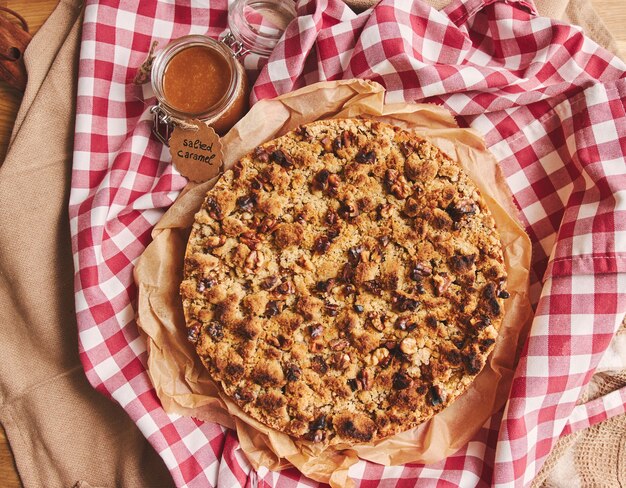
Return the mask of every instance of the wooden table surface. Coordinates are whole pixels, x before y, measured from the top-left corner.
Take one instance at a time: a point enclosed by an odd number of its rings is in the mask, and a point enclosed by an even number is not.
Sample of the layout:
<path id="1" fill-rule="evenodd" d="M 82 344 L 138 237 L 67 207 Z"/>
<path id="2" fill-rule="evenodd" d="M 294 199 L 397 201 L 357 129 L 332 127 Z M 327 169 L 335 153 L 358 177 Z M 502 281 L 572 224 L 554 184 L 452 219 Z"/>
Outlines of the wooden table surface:
<path id="1" fill-rule="evenodd" d="M 609 29 L 617 39 L 622 56 L 626 56 L 626 2 L 622 0 L 592 0 L 594 7 Z M 4 160 L 8 142 L 14 120 L 18 110 L 21 98 L 19 93 L 0 81 L 0 161 Z M 58 0 L 0 0 L 0 6 L 8 7 L 22 14 L 29 23 L 31 33 L 35 33 L 55 7 Z M 5 488 L 15 488 L 21 486 L 10 449 L 2 429 L 0 429 L 0 487 Z M 542 0 L 536 0 L 537 4 Z"/>

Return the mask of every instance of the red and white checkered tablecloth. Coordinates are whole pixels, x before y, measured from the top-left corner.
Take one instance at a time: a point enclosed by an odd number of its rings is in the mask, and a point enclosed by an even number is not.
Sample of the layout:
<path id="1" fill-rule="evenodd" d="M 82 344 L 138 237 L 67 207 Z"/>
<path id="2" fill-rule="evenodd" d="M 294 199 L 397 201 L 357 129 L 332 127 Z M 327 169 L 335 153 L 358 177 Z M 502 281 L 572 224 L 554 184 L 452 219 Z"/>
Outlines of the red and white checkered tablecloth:
<path id="1" fill-rule="evenodd" d="M 387 101 L 428 101 L 441 104 L 457 115 L 460 124 L 481 130 L 504 173 L 533 244 L 531 292 L 536 313 L 505 409 L 492 417 L 469 444 L 439 464 L 386 467 L 362 461 L 350 468 L 350 475 L 362 486 L 413 486 L 417 480 L 428 486 L 525 486 L 532 480 L 559 436 L 626 411 L 626 388 L 588 404 L 575 405 L 583 386 L 587 383 L 626 312 L 626 64 L 584 36 L 580 28 L 538 16 L 530 0 L 458 0 L 441 12 L 420 1 L 382 0 L 374 9 L 357 16 L 339 0 L 311 0 L 298 3 L 298 17 L 290 26 L 254 85 L 252 100 L 271 97 L 317 81 L 358 77 L 375 80 L 387 87 Z M 226 29 L 226 1 L 173 1 L 88 0 L 85 12 L 79 72 L 75 148 L 69 211 L 76 273 L 75 286 L 81 360 L 93 386 L 119 402 L 164 459 L 178 487 L 255 485 L 290 487 L 316 485 L 293 469 L 278 473 L 251 470 L 233 433 L 217 425 L 164 413 L 146 374 L 146 350 L 133 319 L 136 291 L 132 276 L 133 264 L 150 241 L 150 231 L 187 182 L 169 164 L 169 152 L 152 137 L 149 108 L 154 99 L 148 86 L 136 87 L 131 81 L 154 39 L 164 45 L 171 39 L 194 32 L 216 37 Z"/>

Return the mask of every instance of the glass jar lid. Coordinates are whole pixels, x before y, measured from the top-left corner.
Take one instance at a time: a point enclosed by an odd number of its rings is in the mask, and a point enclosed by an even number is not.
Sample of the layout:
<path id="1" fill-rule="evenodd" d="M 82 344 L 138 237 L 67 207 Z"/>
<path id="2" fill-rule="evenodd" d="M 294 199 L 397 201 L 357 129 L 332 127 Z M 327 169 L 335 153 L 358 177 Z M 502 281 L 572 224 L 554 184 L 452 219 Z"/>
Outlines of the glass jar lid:
<path id="1" fill-rule="evenodd" d="M 296 17 L 295 4 L 292 0 L 235 0 L 229 8 L 228 17 L 229 32 L 224 36 L 225 41 L 237 55 L 243 55 L 249 53 L 253 53 L 263 57 L 269 57 L 288 25 Z"/>

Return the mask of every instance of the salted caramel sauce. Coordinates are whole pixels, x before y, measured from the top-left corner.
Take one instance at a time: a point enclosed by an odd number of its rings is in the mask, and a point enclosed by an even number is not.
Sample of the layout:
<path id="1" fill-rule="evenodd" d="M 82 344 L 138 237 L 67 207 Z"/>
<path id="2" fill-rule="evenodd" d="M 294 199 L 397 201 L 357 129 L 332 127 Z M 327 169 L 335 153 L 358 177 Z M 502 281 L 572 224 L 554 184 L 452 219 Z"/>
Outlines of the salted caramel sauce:
<path id="1" fill-rule="evenodd" d="M 206 112 L 223 98 L 227 91 L 233 75 L 226 59 L 219 53 L 213 49 L 202 46 L 192 46 L 181 51 L 173 56 L 166 66 L 163 77 L 163 92 L 168 105 L 178 111 L 189 114 L 201 114 Z"/>

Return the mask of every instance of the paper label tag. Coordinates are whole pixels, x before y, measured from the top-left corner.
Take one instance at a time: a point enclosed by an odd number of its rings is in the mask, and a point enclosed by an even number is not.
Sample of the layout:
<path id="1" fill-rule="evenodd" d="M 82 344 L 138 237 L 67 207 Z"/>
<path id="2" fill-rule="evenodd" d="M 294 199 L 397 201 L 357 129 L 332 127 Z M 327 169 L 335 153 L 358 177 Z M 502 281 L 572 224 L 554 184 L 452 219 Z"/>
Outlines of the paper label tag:
<path id="1" fill-rule="evenodd" d="M 173 131 L 169 142 L 172 161 L 178 171 L 189 180 L 200 183 L 208 180 L 218 175 L 222 167 L 223 161 L 222 145 L 219 137 L 213 128 L 196 119 L 184 121 L 196 126 L 199 130 L 185 129 L 176 126 Z"/>

